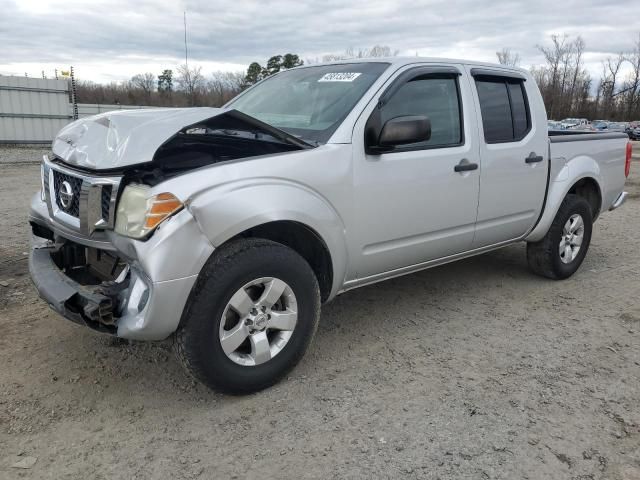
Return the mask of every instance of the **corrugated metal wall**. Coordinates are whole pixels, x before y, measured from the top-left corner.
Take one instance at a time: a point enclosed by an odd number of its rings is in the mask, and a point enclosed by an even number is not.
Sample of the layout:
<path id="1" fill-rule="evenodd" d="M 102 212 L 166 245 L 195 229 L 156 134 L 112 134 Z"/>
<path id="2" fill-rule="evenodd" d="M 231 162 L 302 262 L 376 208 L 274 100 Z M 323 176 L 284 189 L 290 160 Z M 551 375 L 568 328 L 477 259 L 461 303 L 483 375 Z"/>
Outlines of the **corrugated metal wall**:
<path id="1" fill-rule="evenodd" d="M 69 100 L 70 80 L 43 79 L 9 76 L 0 76 L 0 144 L 5 143 L 13 144 L 22 143 L 47 143 L 51 142 L 59 130 L 73 120 L 73 107 Z M 88 104 L 77 104 L 79 118 L 114 110 L 150 108 L 155 107 Z"/>
<path id="2" fill-rule="evenodd" d="M 50 142 L 58 131 L 72 119 L 69 106 L 68 80 L 43 79 L 7 76 L 0 76 L 0 143 L 43 143 Z"/>

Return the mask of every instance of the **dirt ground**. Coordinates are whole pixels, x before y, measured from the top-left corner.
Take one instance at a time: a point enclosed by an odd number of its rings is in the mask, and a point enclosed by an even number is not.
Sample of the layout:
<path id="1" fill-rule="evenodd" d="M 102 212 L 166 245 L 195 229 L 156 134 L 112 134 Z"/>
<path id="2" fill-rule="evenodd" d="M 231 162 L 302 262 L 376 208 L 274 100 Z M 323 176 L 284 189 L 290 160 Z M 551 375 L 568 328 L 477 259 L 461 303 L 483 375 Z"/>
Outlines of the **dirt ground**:
<path id="1" fill-rule="evenodd" d="M 262 393 L 240 398 L 214 394 L 188 378 L 174 358 L 170 343 L 124 343 L 63 320 L 38 299 L 27 275 L 28 230 L 25 218 L 29 199 L 39 184 L 39 167 L 34 164 L 10 164 L 5 151 L 0 174 L 0 478 L 51 479 L 395 478 L 460 479 L 640 479 L 640 160 L 636 156 L 627 188 L 633 195 L 619 211 L 604 214 L 595 225 L 591 249 L 578 274 L 560 283 L 533 276 L 527 269 L 524 244 L 481 256 L 346 293 L 324 307 L 319 332 L 306 357 L 285 381 Z"/>

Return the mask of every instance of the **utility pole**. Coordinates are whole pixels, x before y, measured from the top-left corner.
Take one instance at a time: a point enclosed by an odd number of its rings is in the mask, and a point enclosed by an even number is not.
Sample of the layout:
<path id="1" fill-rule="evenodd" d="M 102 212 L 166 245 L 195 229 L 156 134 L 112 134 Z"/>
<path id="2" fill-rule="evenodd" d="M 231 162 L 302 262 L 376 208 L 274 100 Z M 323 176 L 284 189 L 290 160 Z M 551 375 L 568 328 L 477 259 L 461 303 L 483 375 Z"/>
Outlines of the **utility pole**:
<path id="1" fill-rule="evenodd" d="M 186 11 L 183 12 L 184 26 L 184 37 L 185 57 L 185 64 L 187 72 L 188 72 L 188 57 L 187 36 L 187 28 Z"/>

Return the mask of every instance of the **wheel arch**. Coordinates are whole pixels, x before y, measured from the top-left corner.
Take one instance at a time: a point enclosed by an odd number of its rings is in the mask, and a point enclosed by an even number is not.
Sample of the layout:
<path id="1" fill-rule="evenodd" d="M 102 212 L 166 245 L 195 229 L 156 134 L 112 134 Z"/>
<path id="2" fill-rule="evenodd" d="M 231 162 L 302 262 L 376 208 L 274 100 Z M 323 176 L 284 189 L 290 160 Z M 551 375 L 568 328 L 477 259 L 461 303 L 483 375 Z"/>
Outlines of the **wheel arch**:
<path id="1" fill-rule="evenodd" d="M 225 244 L 239 238 L 260 238 L 270 240 L 284 245 L 295 251 L 306 260 L 316 275 L 320 289 L 321 301 L 325 301 L 330 297 L 332 289 L 334 272 L 331 255 L 328 247 L 320 235 L 310 227 L 300 222 L 288 220 L 276 220 L 251 227 L 237 234 L 225 242 Z"/>
<path id="2" fill-rule="evenodd" d="M 586 176 L 574 182 L 566 194 L 575 194 L 586 199 L 590 206 L 593 220 L 595 221 L 600 213 L 602 205 L 602 192 L 600 186 L 595 178 L 590 176 Z"/>
<path id="3" fill-rule="evenodd" d="M 335 208 L 319 193 L 305 186 L 291 182 L 270 180 L 259 183 L 247 184 L 211 190 L 191 200 L 188 207 L 196 219 L 201 229 L 213 245 L 215 250 L 228 242 L 240 237 L 262 238 L 278 242 L 291 248 L 305 258 L 316 274 L 320 286 L 323 302 L 334 297 L 344 281 L 348 262 L 344 223 Z"/>
<path id="4" fill-rule="evenodd" d="M 549 229 L 563 201 L 568 194 L 576 194 L 586 199 L 590 206 L 594 222 L 601 212 L 602 204 L 602 189 L 600 179 L 600 171 L 596 162 L 592 159 L 576 158 L 564 165 L 555 176 L 550 179 L 549 189 L 543 213 L 538 223 L 525 238 L 526 241 L 538 241 L 543 238 Z M 572 173 L 577 171 L 581 172 L 572 176 Z"/>

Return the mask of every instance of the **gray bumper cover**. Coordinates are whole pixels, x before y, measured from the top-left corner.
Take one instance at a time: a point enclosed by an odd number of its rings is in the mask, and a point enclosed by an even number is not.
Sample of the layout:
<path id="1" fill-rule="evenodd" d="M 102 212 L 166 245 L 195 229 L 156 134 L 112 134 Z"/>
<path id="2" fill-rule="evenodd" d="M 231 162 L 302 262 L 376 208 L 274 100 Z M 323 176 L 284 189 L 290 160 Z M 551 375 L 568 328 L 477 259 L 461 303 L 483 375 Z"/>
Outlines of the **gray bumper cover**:
<path id="1" fill-rule="evenodd" d="M 167 221 L 145 242 L 136 241 L 107 232 L 96 240 L 70 234 L 46 215 L 46 206 L 36 194 L 32 200 L 29 220 L 52 230 L 56 236 L 84 245 L 114 251 L 130 265 L 129 283 L 117 296 L 101 293 L 100 288 L 88 287 L 79 284 L 64 274 L 53 261 L 50 254 L 51 248 L 42 248 L 45 243 L 42 238 L 34 237 L 29 260 L 29 268 L 32 279 L 41 297 L 57 312 L 72 321 L 125 338 L 140 340 L 162 340 L 171 335 L 177 328 L 189 295 L 202 267 L 213 251 L 213 246 L 202 233 L 190 213 L 185 209 Z M 113 325 L 106 325 L 97 320 L 117 311 L 120 316 L 116 318 Z"/>
<path id="2" fill-rule="evenodd" d="M 617 197 L 617 198 L 611 206 L 609 210 L 614 210 L 618 208 L 625 203 L 626 199 L 628 195 L 628 192 L 624 191 Z"/>

